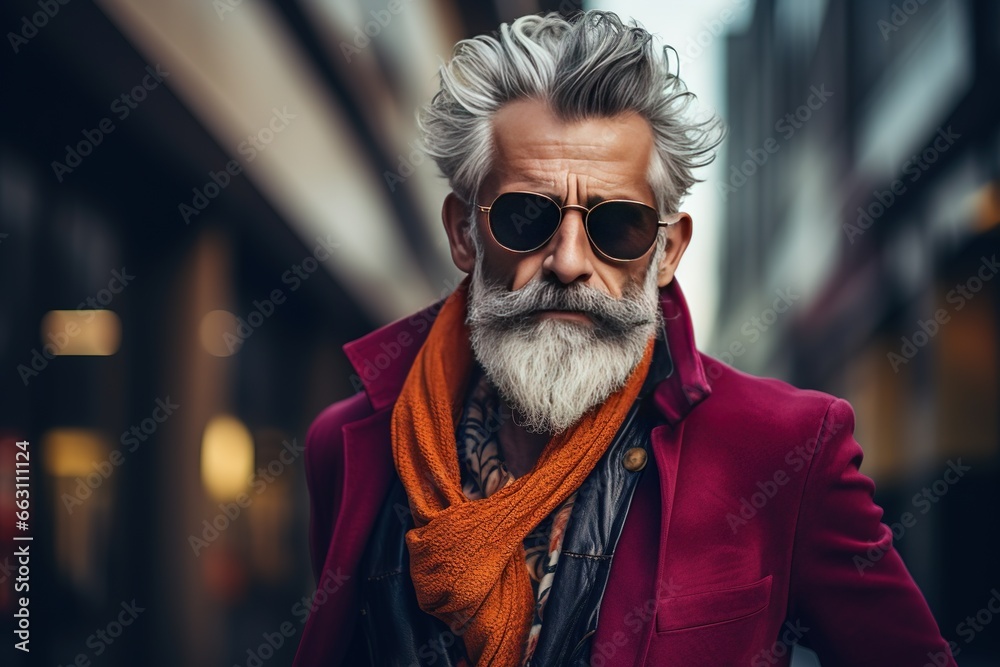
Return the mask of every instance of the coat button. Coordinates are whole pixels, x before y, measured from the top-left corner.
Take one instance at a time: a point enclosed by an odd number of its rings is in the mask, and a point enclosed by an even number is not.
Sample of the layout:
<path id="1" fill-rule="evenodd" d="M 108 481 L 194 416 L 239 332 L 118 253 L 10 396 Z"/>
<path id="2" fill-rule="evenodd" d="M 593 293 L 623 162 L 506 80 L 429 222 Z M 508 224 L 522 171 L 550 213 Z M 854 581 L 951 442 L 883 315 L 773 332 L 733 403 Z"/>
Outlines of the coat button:
<path id="1" fill-rule="evenodd" d="M 622 462 L 625 469 L 631 472 L 636 472 L 641 470 L 645 467 L 647 460 L 647 454 L 645 449 L 641 447 L 634 447 L 627 450 L 623 458 Z"/>

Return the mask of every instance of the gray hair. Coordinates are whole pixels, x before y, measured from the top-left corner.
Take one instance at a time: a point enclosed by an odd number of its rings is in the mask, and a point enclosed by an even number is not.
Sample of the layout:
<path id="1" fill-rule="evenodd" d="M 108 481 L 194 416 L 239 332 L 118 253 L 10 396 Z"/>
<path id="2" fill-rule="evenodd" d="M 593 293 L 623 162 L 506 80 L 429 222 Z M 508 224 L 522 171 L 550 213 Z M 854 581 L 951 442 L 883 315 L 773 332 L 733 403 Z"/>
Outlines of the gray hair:
<path id="1" fill-rule="evenodd" d="M 545 99 L 560 118 L 576 120 L 635 112 L 648 119 L 656 142 L 647 177 L 661 215 L 677 212 L 680 201 L 697 181 L 692 171 L 711 162 L 725 131 L 717 116 L 697 123 L 684 118 L 691 94 L 670 66 L 670 46 L 663 47 L 661 59 L 652 46 L 653 36 L 635 22 L 626 26 L 615 13 L 592 10 L 565 18 L 556 13 L 524 16 L 492 33 L 457 42 L 451 61 L 440 68 L 441 87 L 430 103 L 418 112 L 423 149 L 433 158 L 457 195 L 467 203 L 473 202 L 492 164 L 492 117 L 506 102 L 528 98 Z"/>

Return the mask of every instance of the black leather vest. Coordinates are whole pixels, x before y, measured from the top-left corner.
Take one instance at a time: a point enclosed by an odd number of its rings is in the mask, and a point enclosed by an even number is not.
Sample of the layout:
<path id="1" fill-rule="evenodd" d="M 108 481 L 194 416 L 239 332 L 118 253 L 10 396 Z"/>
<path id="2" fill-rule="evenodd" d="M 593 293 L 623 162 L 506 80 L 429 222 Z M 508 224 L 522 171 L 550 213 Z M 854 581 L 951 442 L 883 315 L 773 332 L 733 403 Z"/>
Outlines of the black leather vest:
<path id="1" fill-rule="evenodd" d="M 649 394 L 673 370 L 669 352 L 661 337 L 657 342 L 652 366 L 638 398 L 606 452 L 580 488 L 567 527 L 537 646 L 530 664 L 535 667 L 572 665 L 582 667 L 590 664 L 590 638 L 597 629 L 598 616 L 613 557 L 635 489 L 645 466 L 636 469 L 635 462 L 645 460 L 647 465 L 654 465 L 650 444 L 650 431 L 662 421 L 652 404 Z M 456 667 L 465 655 L 460 627 L 454 632 L 443 622 L 419 609 L 409 572 L 409 559 L 403 536 L 413 525 L 404 488 L 396 477 L 369 539 L 362 563 L 362 610 L 352 654 L 359 658 L 365 654 L 368 665 Z"/>

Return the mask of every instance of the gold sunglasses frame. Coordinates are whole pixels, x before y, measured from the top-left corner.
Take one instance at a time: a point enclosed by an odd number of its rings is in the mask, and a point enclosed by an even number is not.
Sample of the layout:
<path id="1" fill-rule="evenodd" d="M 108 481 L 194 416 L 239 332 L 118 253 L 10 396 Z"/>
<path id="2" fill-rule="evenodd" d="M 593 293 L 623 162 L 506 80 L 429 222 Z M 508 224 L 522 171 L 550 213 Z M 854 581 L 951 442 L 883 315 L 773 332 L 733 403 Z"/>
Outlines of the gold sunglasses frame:
<path id="1" fill-rule="evenodd" d="M 655 207 L 640 201 L 627 199 L 610 199 L 601 201 L 589 208 L 581 205 L 562 205 L 552 197 L 546 194 L 529 191 L 509 191 L 498 194 L 488 207 L 474 202 L 474 206 L 481 212 L 487 214 L 487 228 L 492 239 L 500 246 L 510 252 L 521 254 L 534 252 L 544 247 L 558 231 L 564 219 L 566 209 L 577 210 L 583 213 L 583 222 L 588 241 L 595 252 L 608 261 L 625 263 L 642 259 L 656 243 L 656 234 L 653 239 L 644 252 L 634 259 L 623 259 L 610 256 L 598 247 L 591 235 L 588 224 L 590 213 L 602 205 L 610 203 L 624 203 L 635 204 L 653 211 L 657 218 L 657 228 L 675 225 L 679 220 L 667 221 L 659 220 L 659 214 Z M 520 194 L 543 198 L 549 201 L 559 209 L 560 215 L 559 222 L 548 237 L 536 247 L 528 250 L 519 250 L 510 248 L 496 239 L 489 217 L 489 213 L 499 198 L 510 194 Z"/>

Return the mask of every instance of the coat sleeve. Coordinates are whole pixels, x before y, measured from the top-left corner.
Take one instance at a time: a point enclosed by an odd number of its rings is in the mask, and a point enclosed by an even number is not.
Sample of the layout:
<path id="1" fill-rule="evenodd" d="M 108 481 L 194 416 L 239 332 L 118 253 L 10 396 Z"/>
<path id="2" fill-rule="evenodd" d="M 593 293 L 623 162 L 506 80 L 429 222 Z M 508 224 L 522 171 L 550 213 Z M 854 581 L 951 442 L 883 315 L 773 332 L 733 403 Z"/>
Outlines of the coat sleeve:
<path id="1" fill-rule="evenodd" d="M 351 397 L 330 406 L 318 415 L 307 432 L 304 456 L 305 475 L 310 503 L 309 536 L 309 550 L 314 579 L 317 585 L 327 556 L 337 515 L 340 510 L 344 482 L 343 477 L 344 443 L 342 430 L 345 423 L 370 415 L 370 405 L 362 392 Z"/>
<path id="2" fill-rule="evenodd" d="M 339 497 L 342 486 L 338 467 L 330 465 L 328 461 L 335 459 L 342 453 L 342 439 L 325 424 L 321 417 L 313 422 L 307 433 L 304 457 L 306 481 L 310 503 L 309 526 L 309 549 L 314 581 L 318 584 L 321 570 L 324 564 L 332 535 L 334 511 L 334 500 Z"/>
<path id="3" fill-rule="evenodd" d="M 926 601 L 893 546 L 891 529 L 881 522 L 883 511 L 873 500 L 875 483 L 859 471 L 864 452 L 854 438 L 854 412 L 848 402 L 836 398 L 829 406 L 820 428 L 800 507 L 791 565 L 789 621 L 801 621 L 804 632 L 801 642 L 816 651 L 824 667 L 856 667 L 894 665 L 918 667 L 929 665 L 944 667 L 956 665 Z"/>

